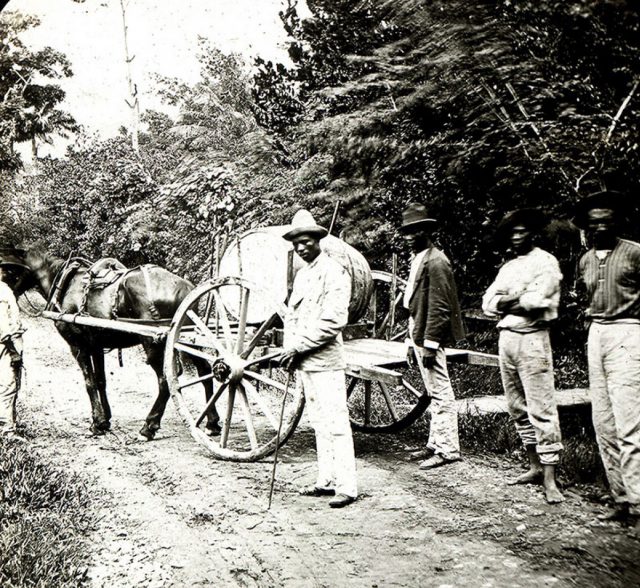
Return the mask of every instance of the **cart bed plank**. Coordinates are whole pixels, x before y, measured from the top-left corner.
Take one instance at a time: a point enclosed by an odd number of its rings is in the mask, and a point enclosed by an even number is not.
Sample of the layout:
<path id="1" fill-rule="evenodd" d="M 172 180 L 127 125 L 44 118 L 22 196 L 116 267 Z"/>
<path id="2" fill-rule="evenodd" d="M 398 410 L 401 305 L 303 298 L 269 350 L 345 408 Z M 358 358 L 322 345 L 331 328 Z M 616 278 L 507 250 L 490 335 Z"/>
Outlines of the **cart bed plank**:
<path id="1" fill-rule="evenodd" d="M 349 365 L 362 366 L 397 366 L 406 363 L 406 344 L 402 342 L 366 338 L 345 341 L 344 345 L 346 360 Z M 452 362 L 497 367 L 498 363 L 497 355 L 462 349 L 452 349 L 445 349 L 448 361 Z"/>

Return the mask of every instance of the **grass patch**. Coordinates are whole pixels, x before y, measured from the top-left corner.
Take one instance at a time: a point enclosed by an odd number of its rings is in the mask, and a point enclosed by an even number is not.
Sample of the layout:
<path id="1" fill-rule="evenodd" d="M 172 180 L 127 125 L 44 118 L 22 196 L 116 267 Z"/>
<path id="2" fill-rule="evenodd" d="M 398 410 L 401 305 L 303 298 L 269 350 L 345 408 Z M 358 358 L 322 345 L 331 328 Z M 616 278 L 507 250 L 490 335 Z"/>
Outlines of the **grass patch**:
<path id="1" fill-rule="evenodd" d="M 95 526 L 95 519 L 90 507 L 90 493 L 85 483 L 78 476 L 61 471 L 46 464 L 27 442 L 22 443 L 0 438 L 0 585 L 7 588 L 46 587 L 66 588 L 84 586 L 87 580 L 87 569 L 90 556 L 84 535 Z"/>

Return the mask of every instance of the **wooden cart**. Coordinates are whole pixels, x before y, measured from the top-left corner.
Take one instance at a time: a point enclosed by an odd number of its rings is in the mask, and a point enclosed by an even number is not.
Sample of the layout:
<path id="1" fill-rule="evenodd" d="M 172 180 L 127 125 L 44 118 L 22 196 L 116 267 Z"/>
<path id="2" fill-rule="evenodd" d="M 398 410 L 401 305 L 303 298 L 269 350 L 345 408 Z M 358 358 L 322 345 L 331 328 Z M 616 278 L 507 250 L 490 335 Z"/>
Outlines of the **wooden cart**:
<path id="1" fill-rule="evenodd" d="M 143 325 L 124 321 L 46 312 L 48 318 L 84 325 L 128 332 L 147 337 L 165 338 L 165 373 L 173 399 L 193 438 L 219 459 L 237 461 L 256 461 L 275 451 L 277 440 L 282 444 L 291 436 L 303 413 L 304 397 L 292 374 L 279 367 L 275 359 L 281 352 L 286 297 L 299 261 L 294 255 L 290 245 L 280 237 L 287 227 L 270 227 L 248 232 L 229 245 L 219 261 L 216 276 L 196 287 L 181 304 L 169 325 Z M 321 242 L 325 251 L 342 263 L 352 275 L 354 284 L 349 325 L 344 331 L 347 368 L 347 387 L 350 416 L 354 429 L 370 433 L 384 433 L 398 431 L 410 425 L 423 414 L 430 402 L 418 369 L 407 364 L 402 323 L 399 317 L 404 282 L 393 273 L 371 272 L 361 255 L 340 240 L 330 236 Z M 458 350 L 446 350 L 449 361 L 495 365 L 495 356 Z M 221 436 L 208 436 L 203 423 L 212 404 L 217 409 L 222 425 Z M 211 367 L 210 374 L 198 375 L 188 360 L 189 356 L 205 359 Z M 215 393 L 207 400 L 200 385 L 205 380 L 213 380 Z M 281 409 L 284 415 L 279 438 L 278 433 Z"/>

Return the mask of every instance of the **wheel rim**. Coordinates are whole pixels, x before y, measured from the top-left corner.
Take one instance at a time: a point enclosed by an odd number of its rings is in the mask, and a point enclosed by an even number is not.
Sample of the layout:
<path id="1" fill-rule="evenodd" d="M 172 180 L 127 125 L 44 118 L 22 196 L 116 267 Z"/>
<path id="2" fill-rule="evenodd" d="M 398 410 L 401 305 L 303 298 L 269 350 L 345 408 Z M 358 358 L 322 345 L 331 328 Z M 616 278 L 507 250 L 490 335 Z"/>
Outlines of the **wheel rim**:
<path id="1" fill-rule="evenodd" d="M 387 383 L 380 381 L 371 381 L 349 376 L 347 378 L 347 391 L 350 419 L 353 429 L 364 432 L 373 433 L 381 433 L 394 432 L 404 429 L 417 420 L 424 412 L 429 405 L 430 399 L 428 395 L 422 392 L 424 385 L 417 369 L 406 367 L 395 370 L 402 372 L 402 384 L 396 384 Z"/>
<path id="2" fill-rule="evenodd" d="M 279 439 L 281 446 L 292 433 L 300 418 L 304 405 L 304 397 L 291 375 L 279 367 L 269 358 L 280 351 L 268 337 L 271 328 L 283 319 L 284 305 L 269 301 L 269 294 L 248 280 L 235 277 L 224 277 L 211 280 L 196 288 L 182 303 L 173 320 L 166 344 L 165 370 L 171 394 L 182 417 L 194 438 L 220 459 L 239 461 L 254 461 L 268 455 L 276 449 L 280 413 L 284 400 L 284 415 Z M 263 306 L 268 303 L 273 309 L 272 317 L 262 325 L 247 322 L 253 298 Z M 211 424 L 213 406 L 217 412 L 222 430 L 219 436 L 211 437 L 206 433 Z M 205 398 L 206 386 L 212 387 L 211 397 Z M 193 360 L 200 366 L 190 367 Z"/>

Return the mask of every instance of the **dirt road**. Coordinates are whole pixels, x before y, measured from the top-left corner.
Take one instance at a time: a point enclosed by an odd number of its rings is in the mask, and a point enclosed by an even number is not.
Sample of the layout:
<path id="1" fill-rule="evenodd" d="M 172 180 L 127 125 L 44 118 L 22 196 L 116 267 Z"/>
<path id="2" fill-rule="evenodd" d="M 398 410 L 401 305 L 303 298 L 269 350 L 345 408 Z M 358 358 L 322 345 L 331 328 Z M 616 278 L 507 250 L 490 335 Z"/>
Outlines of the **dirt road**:
<path id="1" fill-rule="evenodd" d="M 90 409 L 78 367 L 51 323 L 30 318 L 26 335 L 27 381 L 21 400 L 21 417 L 37 435 L 30 442 L 45 458 L 94 480 L 100 523 L 89 539 L 95 555 L 89 574 L 95 586 L 289 586 L 293 587 L 378 586 L 640 586 L 638 571 L 640 540 L 614 524 L 596 522 L 598 507 L 570 490 L 564 505 L 546 506 L 537 487 L 507 487 L 506 480 L 518 470 L 514 464 L 495 459 L 466 456 L 464 462 L 424 474 L 405 458 L 408 440 L 401 435 L 380 437 L 355 435 L 362 498 L 341 512 L 329 509 L 326 500 L 299 497 L 296 488 L 314 480 L 313 436 L 305 419 L 281 454 L 274 504 L 270 512 L 266 510 L 271 463 L 239 464 L 217 462 L 193 441 L 171 404 L 155 442 L 140 442 L 136 435 L 152 402 L 156 379 L 138 351 L 124 351 L 124 368 L 119 367 L 114 352 L 107 357 L 113 432 L 104 437 L 92 438 L 88 432 Z"/>

